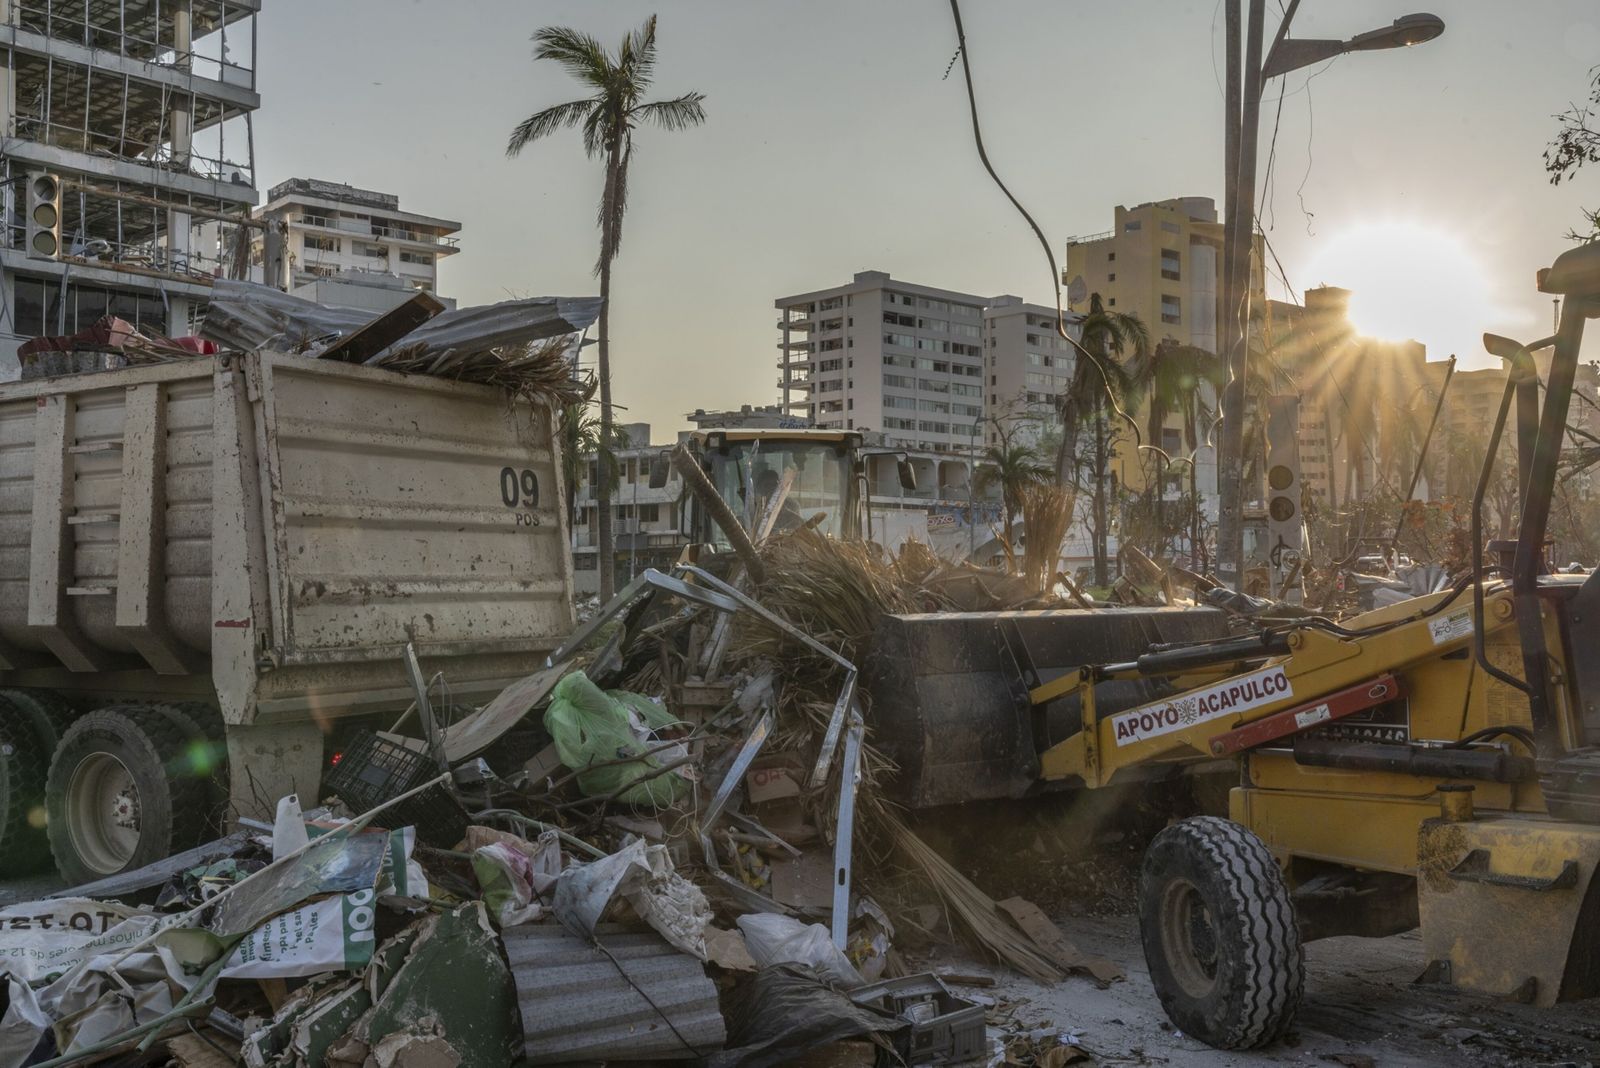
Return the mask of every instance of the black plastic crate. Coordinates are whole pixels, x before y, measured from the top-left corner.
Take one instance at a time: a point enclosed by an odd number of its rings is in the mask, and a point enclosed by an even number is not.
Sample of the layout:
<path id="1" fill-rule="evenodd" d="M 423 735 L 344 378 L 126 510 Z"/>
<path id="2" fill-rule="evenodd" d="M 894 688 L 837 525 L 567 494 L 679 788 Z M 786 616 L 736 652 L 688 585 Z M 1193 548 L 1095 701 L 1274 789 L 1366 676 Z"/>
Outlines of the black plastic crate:
<path id="1" fill-rule="evenodd" d="M 380 736 L 370 730 L 356 733 L 327 777 L 326 788 L 358 815 L 411 790 L 439 774 L 422 743 L 406 744 L 411 740 Z M 466 811 L 442 784 L 429 789 L 383 813 L 376 822 L 386 827 L 414 826 L 421 842 L 443 849 L 453 848 L 465 835 L 469 822 Z"/>
<path id="2" fill-rule="evenodd" d="M 900 1061 L 908 1065 L 957 1064 L 987 1058 L 985 1011 L 982 1006 L 953 994 L 936 975 L 929 973 L 874 983 L 851 992 L 850 998 L 858 1004 L 875 1008 L 906 1020 L 911 1026 L 895 1040 Z"/>

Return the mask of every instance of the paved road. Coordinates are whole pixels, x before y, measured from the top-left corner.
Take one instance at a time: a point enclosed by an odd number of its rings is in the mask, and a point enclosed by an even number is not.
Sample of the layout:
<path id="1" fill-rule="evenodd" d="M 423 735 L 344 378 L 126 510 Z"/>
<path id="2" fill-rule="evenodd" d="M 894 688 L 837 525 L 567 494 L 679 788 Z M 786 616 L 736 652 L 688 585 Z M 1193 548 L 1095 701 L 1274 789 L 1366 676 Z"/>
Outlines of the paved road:
<path id="1" fill-rule="evenodd" d="M 988 993 L 1013 1004 L 1018 1020 L 1029 1027 L 1046 1025 L 1076 1031 L 1100 1064 L 1247 1065 L 1305 1064 L 1361 1066 L 1512 1065 L 1600 1065 L 1600 999 L 1539 1010 L 1412 983 L 1423 966 L 1420 938 L 1415 933 L 1386 939 L 1334 938 L 1309 944 L 1306 999 L 1288 1043 L 1256 1054 L 1222 1053 L 1172 1031 L 1149 984 L 1133 916 L 1061 918 L 1060 925 L 1081 949 L 1108 957 L 1122 968 L 1129 978 L 1103 991 L 1077 977 L 1052 987 L 1009 976 Z"/>

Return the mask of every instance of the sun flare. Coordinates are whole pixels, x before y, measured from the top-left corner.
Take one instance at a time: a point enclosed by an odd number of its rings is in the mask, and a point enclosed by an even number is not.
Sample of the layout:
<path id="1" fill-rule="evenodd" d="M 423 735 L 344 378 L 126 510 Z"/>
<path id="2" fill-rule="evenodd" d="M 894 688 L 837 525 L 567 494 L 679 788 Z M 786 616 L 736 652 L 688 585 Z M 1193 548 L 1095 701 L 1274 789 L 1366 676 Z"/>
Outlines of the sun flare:
<path id="1" fill-rule="evenodd" d="M 1351 289 L 1350 312 L 1351 323 L 1363 334 L 1389 340 L 1415 339 L 1427 345 L 1430 358 L 1441 359 L 1454 352 L 1469 357 L 1471 342 L 1493 319 L 1491 293 L 1486 274 L 1470 249 L 1457 238 L 1441 229 L 1410 221 L 1376 221 L 1347 229 L 1321 242 L 1305 276 L 1309 285 L 1328 285 Z"/>

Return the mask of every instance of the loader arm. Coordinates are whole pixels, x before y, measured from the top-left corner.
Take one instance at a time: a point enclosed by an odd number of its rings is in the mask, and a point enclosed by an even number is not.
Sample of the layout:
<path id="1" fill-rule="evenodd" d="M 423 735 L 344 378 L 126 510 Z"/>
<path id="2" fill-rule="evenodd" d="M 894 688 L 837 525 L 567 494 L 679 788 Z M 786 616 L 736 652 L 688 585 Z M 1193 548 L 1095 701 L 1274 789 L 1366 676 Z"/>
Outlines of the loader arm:
<path id="1" fill-rule="evenodd" d="M 1187 762 L 1226 756 L 1264 744 L 1280 743 L 1296 735 L 1403 695 L 1399 675 L 1418 664 L 1469 648 L 1473 634 L 1472 599 L 1446 590 L 1361 617 L 1352 637 L 1309 625 L 1298 626 L 1287 634 L 1289 654 L 1245 665 L 1234 662 L 1209 671 L 1190 670 L 1176 680 L 1185 688 L 1173 696 L 1101 717 L 1095 713 L 1095 687 L 1099 683 L 1145 675 L 1132 666 L 1112 670 L 1089 668 L 1033 689 L 1029 696 L 1035 708 L 1075 695 L 1082 710 L 1082 729 L 1040 754 L 1040 776 L 1048 780 L 1077 778 L 1090 788 L 1105 785 L 1130 768 L 1157 763 Z M 1497 585 L 1484 591 L 1484 633 L 1489 636 L 1514 623 L 1511 590 Z"/>

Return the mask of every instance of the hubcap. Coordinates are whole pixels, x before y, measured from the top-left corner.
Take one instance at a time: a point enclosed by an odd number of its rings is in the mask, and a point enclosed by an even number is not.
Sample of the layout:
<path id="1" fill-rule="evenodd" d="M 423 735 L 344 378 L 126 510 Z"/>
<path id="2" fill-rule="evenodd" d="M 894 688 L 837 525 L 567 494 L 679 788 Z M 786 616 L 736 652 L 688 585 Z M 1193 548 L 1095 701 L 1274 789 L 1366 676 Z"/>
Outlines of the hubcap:
<path id="1" fill-rule="evenodd" d="M 1176 880 L 1168 889 L 1163 899 L 1162 926 L 1170 964 L 1175 978 L 1186 994 L 1197 999 L 1206 997 L 1216 985 L 1219 955 L 1216 928 L 1211 912 L 1197 888 L 1186 880 Z"/>
<path id="2" fill-rule="evenodd" d="M 70 840 L 80 859 L 90 868 L 102 874 L 111 874 L 123 870 L 136 851 L 141 833 L 141 804 L 138 790 L 126 766 L 116 757 L 108 753 L 95 753 L 85 758 L 73 771 L 66 792 L 66 819 Z"/>

